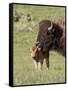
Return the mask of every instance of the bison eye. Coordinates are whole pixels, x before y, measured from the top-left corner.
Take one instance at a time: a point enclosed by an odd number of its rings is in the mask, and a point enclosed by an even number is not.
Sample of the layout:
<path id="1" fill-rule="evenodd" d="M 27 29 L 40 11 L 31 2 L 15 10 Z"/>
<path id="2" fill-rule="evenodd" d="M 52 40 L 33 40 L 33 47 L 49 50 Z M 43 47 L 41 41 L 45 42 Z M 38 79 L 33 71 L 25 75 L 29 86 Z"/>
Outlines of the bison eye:
<path id="1" fill-rule="evenodd" d="M 50 35 L 52 33 L 49 31 L 48 30 L 47 35 Z"/>

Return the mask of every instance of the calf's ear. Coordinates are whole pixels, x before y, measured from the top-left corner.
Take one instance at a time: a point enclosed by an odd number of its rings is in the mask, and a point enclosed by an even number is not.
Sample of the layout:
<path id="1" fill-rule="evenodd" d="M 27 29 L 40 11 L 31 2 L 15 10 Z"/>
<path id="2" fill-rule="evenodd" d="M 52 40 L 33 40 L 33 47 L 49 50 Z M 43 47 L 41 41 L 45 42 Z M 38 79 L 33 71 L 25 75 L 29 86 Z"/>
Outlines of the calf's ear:
<path id="1" fill-rule="evenodd" d="M 39 42 L 38 40 L 36 43 L 35 41 L 36 47 L 39 43 Z"/>

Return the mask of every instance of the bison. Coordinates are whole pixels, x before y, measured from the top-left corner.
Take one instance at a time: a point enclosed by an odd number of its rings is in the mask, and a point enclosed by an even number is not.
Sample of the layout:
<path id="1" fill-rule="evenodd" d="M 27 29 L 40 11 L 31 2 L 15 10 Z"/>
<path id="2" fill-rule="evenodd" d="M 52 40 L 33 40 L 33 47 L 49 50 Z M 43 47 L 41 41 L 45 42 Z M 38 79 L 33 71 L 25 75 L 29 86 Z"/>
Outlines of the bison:
<path id="1" fill-rule="evenodd" d="M 35 67 L 39 68 L 38 67 L 38 65 L 40 70 L 41 70 L 43 65 L 44 59 L 46 59 L 46 64 L 49 69 L 49 51 L 51 50 L 55 50 L 59 52 L 63 55 L 67 54 L 66 53 L 65 48 L 66 44 L 65 46 L 65 32 L 63 28 L 62 29 L 61 25 L 56 23 L 49 20 L 43 20 L 39 22 L 39 30 L 36 42 L 32 45 L 31 51 L 31 55 L 33 58 L 34 64 L 35 62 Z"/>
<path id="2" fill-rule="evenodd" d="M 49 69 L 49 52 L 45 53 L 46 54 L 42 53 L 42 52 L 38 46 L 39 44 L 39 42 L 34 42 L 36 43 L 33 43 L 31 50 L 30 48 L 32 59 L 33 57 L 33 61 L 35 65 L 35 68 L 39 70 L 42 70 L 44 59 L 46 59 L 47 57 L 46 64 Z"/>

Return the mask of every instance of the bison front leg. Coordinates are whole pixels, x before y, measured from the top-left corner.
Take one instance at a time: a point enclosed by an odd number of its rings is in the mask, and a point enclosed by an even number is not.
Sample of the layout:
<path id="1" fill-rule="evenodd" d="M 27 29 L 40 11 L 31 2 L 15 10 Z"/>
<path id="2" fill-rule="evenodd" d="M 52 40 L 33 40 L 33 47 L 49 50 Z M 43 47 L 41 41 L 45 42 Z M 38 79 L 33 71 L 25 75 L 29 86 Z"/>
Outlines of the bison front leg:
<path id="1" fill-rule="evenodd" d="M 46 65 L 49 70 L 49 53 L 50 52 L 46 53 L 45 57 L 46 59 Z"/>

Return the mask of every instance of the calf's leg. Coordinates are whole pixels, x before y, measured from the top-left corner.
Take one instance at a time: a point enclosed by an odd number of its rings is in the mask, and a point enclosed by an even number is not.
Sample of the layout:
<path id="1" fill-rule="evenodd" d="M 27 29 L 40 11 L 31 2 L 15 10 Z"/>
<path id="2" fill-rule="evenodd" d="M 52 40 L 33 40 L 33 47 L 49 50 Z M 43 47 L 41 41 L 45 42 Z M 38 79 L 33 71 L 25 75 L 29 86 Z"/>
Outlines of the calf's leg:
<path id="1" fill-rule="evenodd" d="M 38 62 L 34 60 L 33 60 L 35 67 L 36 70 L 42 70 L 43 65 L 43 61 L 38 60 L 40 61 Z"/>
<path id="2" fill-rule="evenodd" d="M 38 69 L 38 61 L 37 63 L 34 59 L 33 61 L 35 66 L 35 69 Z"/>
<path id="3" fill-rule="evenodd" d="M 45 60 L 40 60 L 38 63 L 38 70 L 42 70 L 43 68 L 43 61 Z"/>

